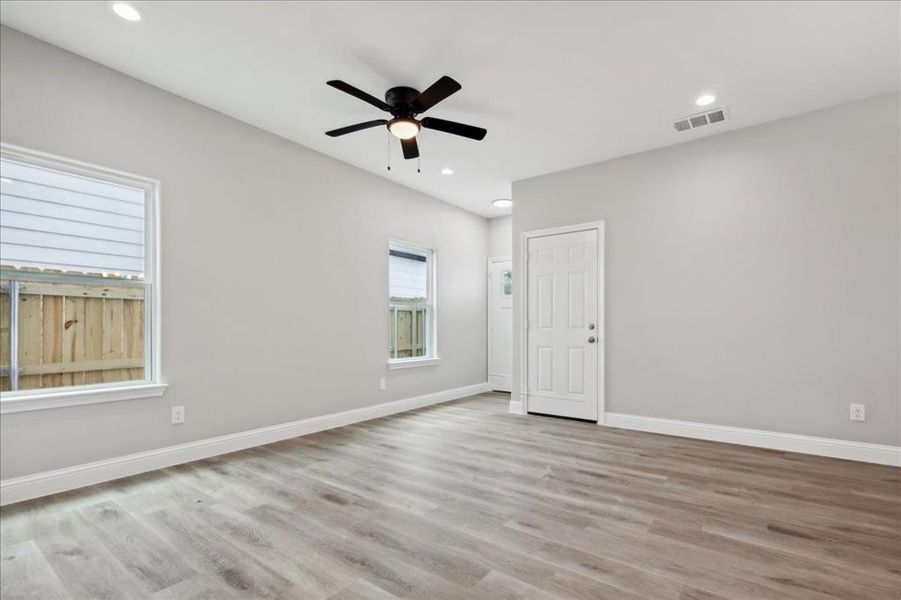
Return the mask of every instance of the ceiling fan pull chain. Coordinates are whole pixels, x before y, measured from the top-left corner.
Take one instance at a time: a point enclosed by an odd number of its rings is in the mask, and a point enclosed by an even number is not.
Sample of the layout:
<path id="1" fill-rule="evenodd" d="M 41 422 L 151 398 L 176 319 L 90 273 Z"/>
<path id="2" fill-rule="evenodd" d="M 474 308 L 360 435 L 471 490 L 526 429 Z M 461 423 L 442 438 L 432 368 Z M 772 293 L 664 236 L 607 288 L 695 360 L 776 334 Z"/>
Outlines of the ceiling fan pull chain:
<path id="1" fill-rule="evenodd" d="M 390 157 L 391 153 L 390 152 L 391 137 L 390 132 L 386 135 L 386 154 L 387 170 L 391 172 Z"/>

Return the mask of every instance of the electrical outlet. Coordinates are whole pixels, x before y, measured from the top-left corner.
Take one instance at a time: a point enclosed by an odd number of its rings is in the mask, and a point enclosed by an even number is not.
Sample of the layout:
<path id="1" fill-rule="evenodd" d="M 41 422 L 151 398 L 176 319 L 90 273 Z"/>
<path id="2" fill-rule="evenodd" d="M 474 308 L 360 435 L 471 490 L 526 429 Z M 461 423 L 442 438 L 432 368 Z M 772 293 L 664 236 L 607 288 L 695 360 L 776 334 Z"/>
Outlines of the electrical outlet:
<path id="1" fill-rule="evenodd" d="M 380 378 L 379 383 L 379 390 L 382 391 L 386 390 L 387 385 L 386 383 L 386 379 L 384 378 Z"/>
<path id="2" fill-rule="evenodd" d="M 866 421 L 866 408 L 864 404 L 850 404 L 850 421 Z"/>
<path id="3" fill-rule="evenodd" d="M 185 408 L 182 404 L 181 406 L 173 406 L 171 409 L 171 422 L 173 425 L 178 424 L 183 424 L 185 421 Z"/>

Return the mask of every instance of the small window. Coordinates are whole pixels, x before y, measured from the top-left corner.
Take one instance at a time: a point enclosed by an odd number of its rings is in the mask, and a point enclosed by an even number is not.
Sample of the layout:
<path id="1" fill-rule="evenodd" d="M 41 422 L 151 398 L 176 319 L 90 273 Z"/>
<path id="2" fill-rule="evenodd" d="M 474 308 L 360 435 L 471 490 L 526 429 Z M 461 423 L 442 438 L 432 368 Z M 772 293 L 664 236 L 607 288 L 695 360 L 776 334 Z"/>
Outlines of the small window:
<path id="1" fill-rule="evenodd" d="M 155 186 L 153 182 L 74 163 L 4 148 L 0 162 L 0 379 L 0 388 L 11 401 L 18 391 L 130 384 L 154 382 L 153 345 L 154 250 L 153 246 Z"/>
<path id="2" fill-rule="evenodd" d="M 503 294 L 506 298 L 512 296 L 512 271 L 504 271 L 502 275 L 502 286 Z"/>
<path id="3" fill-rule="evenodd" d="M 391 362 L 431 358 L 435 356 L 434 316 L 433 253 L 429 250 L 393 243 L 389 248 L 389 358 Z"/>

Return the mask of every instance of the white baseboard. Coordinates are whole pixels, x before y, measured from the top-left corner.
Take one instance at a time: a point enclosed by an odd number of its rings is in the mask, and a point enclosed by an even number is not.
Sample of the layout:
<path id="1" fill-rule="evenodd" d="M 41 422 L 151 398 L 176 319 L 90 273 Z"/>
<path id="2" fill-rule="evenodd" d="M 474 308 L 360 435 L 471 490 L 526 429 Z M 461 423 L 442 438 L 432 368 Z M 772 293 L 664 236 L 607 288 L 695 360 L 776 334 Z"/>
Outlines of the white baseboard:
<path id="1" fill-rule="evenodd" d="M 480 383 L 396 401 L 215 437 L 158 449 L 4 480 L 0 481 L 0 506 L 109 481 L 137 474 L 266 444 L 386 416 L 490 391 L 488 383 Z"/>
<path id="2" fill-rule="evenodd" d="M 517 414 L 524 415 L 526 414 L 525 408 L 526 394 L 519 392 L 518 397 L 512 393 L 509 406 L 509 412 L 513 414 Z"/>
<path id="3" fill-rule="evenodd" d="M 757 447 L 895 466 L 901 466 L 901 447 L 769 431 L 625 414 L 617 413 L 606 413 L 606 426 L 736 444 Z"/>
<path id="4" fill-rule="evenodd" d="M 488 382 L 492 389 L 498 391 L 504 391 L 511 392 L 511 377 L 507 375 L 488 374 Z"/>

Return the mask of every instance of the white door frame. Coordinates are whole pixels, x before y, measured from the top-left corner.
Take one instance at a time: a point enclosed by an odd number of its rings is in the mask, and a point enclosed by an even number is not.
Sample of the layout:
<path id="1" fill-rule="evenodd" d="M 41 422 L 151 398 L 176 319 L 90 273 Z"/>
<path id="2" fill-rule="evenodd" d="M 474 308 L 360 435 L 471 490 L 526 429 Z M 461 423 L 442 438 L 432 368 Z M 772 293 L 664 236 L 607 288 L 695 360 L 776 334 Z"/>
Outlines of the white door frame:
<path id="1" fill-rule="evenodd" d="M 512 255 L 489 257 L 487 263 L 488 294 L 487 299 L 487 325 L 488 329 L 487 342 L 487 375 L 490 383 L 491 370 L 492 344 L 492 336 L 491 334 L 493 325 L 492 312 L 492 306 L 491 267 L 493 263 L 506 262 L 510 262 L 512 267 Z M 516 283 L 514 281 L 514 296 Z M 512 382 L 512 372 L 511 374 L 511 384 Z"/>
<path id="2" fill-rule="evenodd" d="M 604 425 L 606 420 L 605 405 L 605 360 L 606 340 L 604 292 L 605 286 L 605 221 L 596 221 L 565 226 L 522 232 L 520 242 L 519 269 L 520 273 L 518 289 L 523 292 L 519 295 L 520 301 L 519 323 L 521 334 L 519 347 L 520 370 L 519 401 L 511 400 L 511 412 L 518 412 L 524 415 L 528 413 L 528 311 L 528 241 L 533 238 L 583 231 L 596 230 L 598 238 L 597 248 L 598 256 L 597 296 L 598 378 L 597 392 L 598 410 L 597 425 Z"/>

